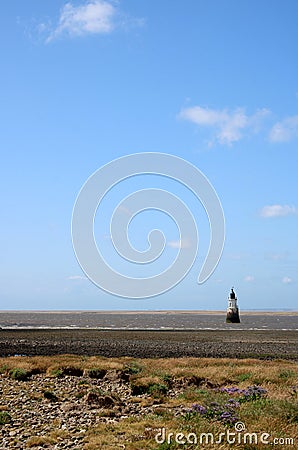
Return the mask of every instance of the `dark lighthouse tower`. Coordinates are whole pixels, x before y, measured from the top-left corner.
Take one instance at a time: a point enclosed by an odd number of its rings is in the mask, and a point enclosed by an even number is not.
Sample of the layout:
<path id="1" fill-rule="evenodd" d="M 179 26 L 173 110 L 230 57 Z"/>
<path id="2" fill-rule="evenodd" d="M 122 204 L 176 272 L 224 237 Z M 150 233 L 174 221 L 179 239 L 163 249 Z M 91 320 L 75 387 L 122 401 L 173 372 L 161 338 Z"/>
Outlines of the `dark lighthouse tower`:
<path id="1" fill-rule="evenodd" d="M 228 301 L 228 305 L 226 318 L 226 322 L 229 323 L 240 323 L 239 310 L 237 304 L 237 298 L 233 289 L 232 287 Z"/>

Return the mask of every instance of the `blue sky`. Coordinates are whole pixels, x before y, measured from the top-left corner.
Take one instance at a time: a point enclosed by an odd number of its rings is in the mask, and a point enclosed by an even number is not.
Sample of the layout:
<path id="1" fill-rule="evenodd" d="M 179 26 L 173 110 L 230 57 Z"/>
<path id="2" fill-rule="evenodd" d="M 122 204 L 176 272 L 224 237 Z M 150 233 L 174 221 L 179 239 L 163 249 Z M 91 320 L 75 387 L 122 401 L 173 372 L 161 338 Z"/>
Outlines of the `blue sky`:
<path id="1" fill-rule="evenodd" d="M 297 308 L 298 252 L 297 146 L 298 142 L 298 3 L 294 0 L 282 1 L 230 0 L 214 1 L 176 0 L 159 2 L 146 0 L 50 2 L 11 0 L 2 7 L 1 22 L 0 122 L 1 176 L 1 215 L 0 230 L 1 260 L 0 289 L 1 309 L 225 309 L 230 286 L 235 286 L 241 309 Z M 226 219 L 226 239 L 224 251 L 218 267 L 205 284 L 197 285 L 196 280 L 209 245 L 209 226 L 202 206 L 178 185 L 156 177 L 133 180 L 118 189 L 103 205 L 100 218 L 103 233 L 98 238 L 105 254 L 110 258 L 109 219 L 112 205 L 133 189 L 150 186 L 168 189 L 182 198 L 195 215 L 200 236 L 199 254 L 192 269 L 183 281 L 169 292 L 150 299 L 134 300 L 115 297 L 97 288 L 86 278 L 75 257 L 71 240 L 70 225 L 73 206 L 81 186 L 94 171 L 116 158 L 138 152 L 163 152 L 178 156 L 192 163 L 208 177 L 220 198 Z M 169 242 L 167 259 L 173 256 L 177 234 L 171 223 L 156 213 L 138 217 L 132 231 L 134 243 L 142 249 L 150 224 L 155 227 L 160 224 Z"/>

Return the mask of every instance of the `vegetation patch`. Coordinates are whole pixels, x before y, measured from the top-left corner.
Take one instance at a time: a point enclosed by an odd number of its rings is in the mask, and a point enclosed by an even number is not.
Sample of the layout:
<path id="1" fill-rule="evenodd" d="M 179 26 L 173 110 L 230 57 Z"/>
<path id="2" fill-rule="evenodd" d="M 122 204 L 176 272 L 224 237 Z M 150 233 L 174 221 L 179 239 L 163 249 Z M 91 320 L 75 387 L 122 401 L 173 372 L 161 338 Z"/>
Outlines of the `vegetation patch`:
<path id="1" fill-rule="evenodd" d="M 50 371 L 50 375 L 54 377 L 60 378 L 63 377 L 63 370 L 59 368 L 55 368 L 57 369 L 53 369 Z"/>
<path id="2" fill-rule="evenodd" d="M 162 394 L 167 392 L 168 388 L 158 377 L 140 377 L 138 378 L 132 378 L 131 381 L 131 385 L 132 395 L 140 395 L 148 393 L 149 394 L 158 393 Z"/>
<path id="3" fill-rule="evenodd" d="M 295 377 L 295 372 L 292 370 L 282 370 L 279 374 L 279 378 L 283 379 L 287 379 Z"/>
<path id="4" fill-rule="evenodd" d="M 148 393 L 154 397 L 159 397 L 159 396 L 167 394 L 168 390 L 168 386 L 167 386 L 164 384 L 159 383 L 155 383 L 151 385 L 150 385 L 148 389 Z"/>
<path id="5" fill-rule="evenodd" d="M 131 361 L 131 362 L 124 365 L 124 369 L 123 370 L 127 373 L 131 375 L 135 375 L 140 373 L 143 371 L 144 367 L 143 365 L 136 361 Z"/>
<path id="6" fill-rule="evenodd" d="M 0 411 L 0 425 L 3 425 L 8 423 L 11 422 L 11 418 L 10 414 L 6 411 Z"/>
<path id="7" fill-rule="evenodd" d="M 29 379 L 31 377 L 32 373 L 32 372 L 25 369 L 19 368 L 14 368 L 9 371 L 9 375 L 12 379 L 20 381 L 25 381 Z"/>
<path id="8" fill-rule="evenodd" d="M 107 370 L 106 369 L 98 368 L 90 368 L 85 371 L 85 375 L 91 378 L 99 379 L 103 379 L 107 372 Z"/>
<path id="9" fill-rule="evenodd" d="M 63 367 L 64 366 L 60 367 L 52 368 L 50 371 L 50 375 L 54 377 L 58 377 L 71 376 L 79 377 L 83 376 L 84 371 L 82 368 L 74 366 L 67 366 Z"/>
<path id="10" fill-rule="evenodd" d="M 239 377 L 237 377 L 239 382 L 244 382 L 250 379 L 251 379 L 252 375 L 251 373 L 242 373 L 237 376 Z"/>
<path id="11" fill-rule="evenodd" d="M 59 400 L 56 394 L 51 391 L 47 391 L 49 390 L 43 392 L 43 394 L 44 398 L 51 401 L 52 402 L 57 402 Z"/>

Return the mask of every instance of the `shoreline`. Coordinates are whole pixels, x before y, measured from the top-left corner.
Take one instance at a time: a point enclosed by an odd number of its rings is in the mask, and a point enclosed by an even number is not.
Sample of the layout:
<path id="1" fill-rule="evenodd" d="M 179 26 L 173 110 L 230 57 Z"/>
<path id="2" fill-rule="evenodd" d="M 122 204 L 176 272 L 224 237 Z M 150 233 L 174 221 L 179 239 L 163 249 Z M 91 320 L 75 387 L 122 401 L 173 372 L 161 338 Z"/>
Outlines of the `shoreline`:
<path id="1" fill-rule="evenodd" d="M 33 310 L 29 309 L 27 310 L 0 310 L 0 314 L 32 314 L 30 313 L 39 314 L 85 314 L 83 313 L 92 314 L 117 314 L 121 315 L 132 314 L 139 314 L 143 315 L 152 314 L 183 314 L 206 315 L 222 315 L 226 314 L 226 309 L 222 310 Z M 241 310 L 240 313 L 245 316 L 248 315 L 291 315 L 298 316 L 298 311 L 294 310 Z"/>

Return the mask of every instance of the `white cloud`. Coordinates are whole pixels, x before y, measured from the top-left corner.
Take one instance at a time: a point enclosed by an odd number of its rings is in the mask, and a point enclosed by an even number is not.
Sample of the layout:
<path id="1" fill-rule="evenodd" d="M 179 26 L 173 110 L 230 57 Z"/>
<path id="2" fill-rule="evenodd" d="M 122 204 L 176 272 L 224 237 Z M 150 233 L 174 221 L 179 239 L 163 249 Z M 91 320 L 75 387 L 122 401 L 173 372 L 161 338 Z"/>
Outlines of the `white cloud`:
<path id="1" fill-rule="evenodd" d="M 254 280 L 254 276 L 250 275 L 246 275 L 248 276 L 245 276 L 244 281 L 247 282 L 253 282 Z"/>
<path id="2" fill-rule="evenodd" d="M 249 258 L 251 255 L 248 253 L 233 253 L 228 255 L 228 258 L 232 260 L 243 260 Z"/>
<path id="3" fill-rule="evenodd" d="M 167 244 L 168 246 L 172 248 L 181 249 L 190 248 L 190 242 L 186 237 L 185 239 L 174 241 L 169 241 Z"/>
<path id="4" fill-rule="evenodd" d="M 278 205 L 274 205 L 264 206 L 262 209 L 260 213 L 261 217 L 266 218 L 279 217 L 291 215 L 296 214 L 298 214 L 298 208 L 294 206 L 284 205 L 280 205 L 276 204 Z"/>
<path id="5" fill-rule="evenodd" d="M 88 280 L 88 278 L 84 276 L 78 275 L 73 275 L 75 276 L 70 276 L 66 278 L 69 280 Z"/>
<path id="6" fill-rule="evenodd" d="M 66 3 L 63 7 L 61 11 L 57 27 L 52 31 L 47 40 L 48 42 L 62 35 L 76 36 L 80 36 L 88 34 L 103 34 L 110 33 L 115 27 L 114 19 L 116 14 L 116 9 L 110 2 L 103 0 L 91 0 L 82 5 L 75 6 L 70 2 Z"/>
<path id="7" fill-rule="evenodd" d="M 255 133 L 258 132 L 264 117 L 268 115 L 271 112 L 265 108 L 257 111 L 256 113 L 251 116 L 247 115 L 244 108 L 240 108 L 230 111 L 226 109 L 220 110 L 206 108 L 199 106 L 195 106 L 193 107 L 185 108 L 181 110 L 178 117 L 182 119 L 190 121 L 202 127 L 210 127 L 214 129 L 214 135 L 210 143 L 211 144 L 215 141 L 221 144 L 225 144 L 230 145 L 238 141 L 243 138 L 245 132 L 251 132 Z"/>
<path id="8" fill-rule="evenodd" d="M 292 279 L 290 277 L 287 276 L 283 277 L 282 282 L 282 283 L 287 284 L 288 284 L 292 283 Z"/>
<path id="9" fill-rule="evenodd" d="M 287 142 L 293 139 L 298 137 L 298 115 L 294 116 L 288 117 L 277 123 L 271 128 L 269 135 L 269 140 L 274 143 L 281 142 Z"/>
<path id="10" fill-rule="evenodd" d="M 279 262 L 288 260 L 289 252 L 284 252 L 282 253 L 266 253 L 265 255 L 265 259 L 268 260 Z"/>

